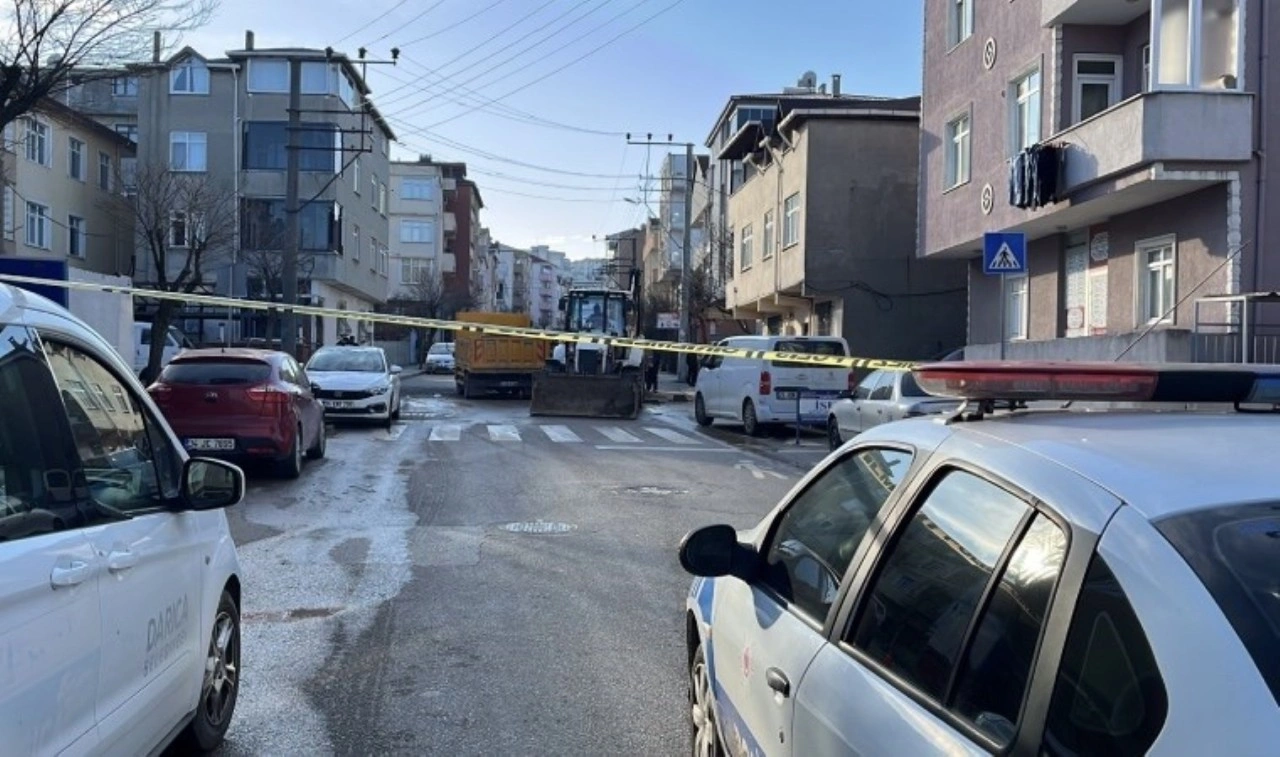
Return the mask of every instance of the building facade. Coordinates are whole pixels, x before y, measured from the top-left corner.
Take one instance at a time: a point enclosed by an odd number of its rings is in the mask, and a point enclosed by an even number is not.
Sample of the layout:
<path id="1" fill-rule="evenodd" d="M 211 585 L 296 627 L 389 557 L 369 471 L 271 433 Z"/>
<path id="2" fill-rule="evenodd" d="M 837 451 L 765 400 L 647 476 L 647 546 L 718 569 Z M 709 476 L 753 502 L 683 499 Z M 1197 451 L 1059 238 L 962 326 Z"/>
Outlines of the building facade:
<path id="1" fill-rule="evenodd" d="M 1109 3 L 1068 0 L 987 4 L 966 0 L 928 0 L 925 5 L 924 85 L 921 132 L 920 253 L 929 259 L 964 259 L 969 267 L 968 353 L 978 357 L 997 354 L 1003 338 L 1011 357 L 1182 360 L 1280 356 L 1280 313 L 1249 305 L 1196 301 L 1211 295 L 1237 296 L 1280 288 L 1280 258 L 1268 250 L 1267 223 L 1277 205 L 1266 189 L 1276 169 L 1265 160 L 1275 135 L 1266 128 L 1272 68 L 1265 43 L 1280 30 L 1256 0 L 1137 0 Z M 980 256 L 983 232 L 1020 231 L 1028 238 L 1027 273 L 1006 278 L 1002 302 L 999 278 L 982 275 Z M 1024 165 L 1032 158 L 1051 172 L 1028 181 L 1010 165 Z M 1248 349 L 1240 335 L 1242 319 L 1255 325 Z"/>
<path id="2" fill-rule="evenodd" d="M 3 187 L 3 233 L 0 237 L 0 255 L 66 261 L 69 267 L 112 275 L 131 275 L 134 263 L 134 228 L 121 205 L 126 190 L 121 181 L 121 166 L 133 157 L 133 143 L 113 130 L 48 97 L 29 114 L 6 125 L 0 157 L 0 183 Z"/>
<path id="3" fill-rule="evenodd" d="M 762 97 L 730 98 L 713 133 L 722 136 L 716 158 L 729 178 L 726 218 L 733 235 L 736 255 L 725 301 L 735 319 L 758 320 L 767 334 L 844 335 L 856 355 L 920 360 L 964 344 L 965 270 L 963 263 L 918 260 L 915 244 L 919 127 L 919 98 L 890 99 L 840 95 L 837 78 L 830 94 L 811 86 L 774 97 L 772 109 L 760 105 Z"/>
<path id="4" fill-rule="evenodd" d="M 391 267 L 391 297 L 411 299 L 434 295 L 437 291 L 442 291 L 444 274 L 453 272 L 453 259 L 444 255 L 443 191 L 441 170 L 428 161 L 394 161 L 390 163 L 390 206 L 389 219 Z"/>

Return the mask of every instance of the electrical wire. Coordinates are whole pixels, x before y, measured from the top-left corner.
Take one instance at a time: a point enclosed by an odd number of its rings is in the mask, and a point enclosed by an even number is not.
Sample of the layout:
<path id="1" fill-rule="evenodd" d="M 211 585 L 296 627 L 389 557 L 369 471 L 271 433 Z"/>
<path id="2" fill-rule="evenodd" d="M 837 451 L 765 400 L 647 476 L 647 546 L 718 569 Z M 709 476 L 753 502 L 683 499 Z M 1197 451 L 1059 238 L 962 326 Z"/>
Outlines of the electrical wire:
<path id="1" fill-rule="evenodd" d="M 477 11 L 469 16 L 458 21 L 440 28 L 431 33 L 407 42 L 401 44 L 400 47 L 403 48 L 435 37 L 470 21 L 509 0 L 495 0 L 495 1 Z M 438 5 L 445 0 L 439 0 L 435 5 Z M 431 9 L 429 7 L 428 11 L 424 11 L 422 16 Z"/>
<path id="2" fill-rule="evenodd" d="M 581 172 L 549 167 L 509 158 L 489 152 L 437 135 L 424 136 L 425 139 L 442 144 L 457 151 L 502 163 L 514 165 L 533 170 L 582 178 L 599 178 L 608 179 L 631 178 L 627 175 Z M 421 152 L 429 152 L 410 142 L 402 139 L 398 141 L 406 147 Z M 405 124 L 401 119 L 388 118 L 398 123 Z M 411 128 L 404 131 L 415 132 Z"/>
<path id="3" fill-rule="evenodd" d="M 333 45 L 336 46 L 347 40 L 385 18 L 397 9 L 405 4 L 409 0 L 400 0 L 385 11 L 379 14 L 359 27 L 337 40 Z"/>

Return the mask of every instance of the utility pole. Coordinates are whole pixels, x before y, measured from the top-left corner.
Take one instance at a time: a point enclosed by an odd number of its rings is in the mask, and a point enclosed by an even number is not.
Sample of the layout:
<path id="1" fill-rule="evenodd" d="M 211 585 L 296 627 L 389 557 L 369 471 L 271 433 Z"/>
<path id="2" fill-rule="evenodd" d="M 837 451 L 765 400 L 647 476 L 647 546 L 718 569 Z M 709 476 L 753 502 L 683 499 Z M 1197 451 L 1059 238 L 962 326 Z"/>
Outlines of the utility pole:
<path id="1" fill-rule="evenodd" d="M 286 240 L 282 264 L 282 296 L 283 304 L 290 307 L 296 305 L 298 300 L 298 278 L 297 273 L 301 231 L 299 199 L 300 146 L 298 142 L 301 122 L 301 77 L 302 61 L 296 57 L 290 57 L 289 101 L 286 160 L 286 197 L 285 202 L 287 226 Z M 296 314 L 290 309 L 282 312 L 282 351 L 290 355 L 296 355 L 297 339 Z"/>
<path id="2" fill-rule="evenodd" d="M 692 213 L 692 198 L 694 183 L 695 164 L 693 155 L 694 143 L 685 141 L 685 188 L 683 206 L 684 223 L 681 256 L 679 323 L 678 341 L 686 343 L 692 341 L 691 325 L 692 253 L 691 249 Z M 629 145 L 660 145 L 676 146 L 682 143 L 673 143 L 673 135 L 669 134 L 666 143 L 652 141 L 652 134 L 646 134 L 646 140 L 632 140 L 630 132 L 626 136 Z M 677 376 L 682 381 L 687 380 L 688 368 L 686 359 L 678 359 L 677 364 Z M 672 230 L 667 230 L 668 239 Z"/>

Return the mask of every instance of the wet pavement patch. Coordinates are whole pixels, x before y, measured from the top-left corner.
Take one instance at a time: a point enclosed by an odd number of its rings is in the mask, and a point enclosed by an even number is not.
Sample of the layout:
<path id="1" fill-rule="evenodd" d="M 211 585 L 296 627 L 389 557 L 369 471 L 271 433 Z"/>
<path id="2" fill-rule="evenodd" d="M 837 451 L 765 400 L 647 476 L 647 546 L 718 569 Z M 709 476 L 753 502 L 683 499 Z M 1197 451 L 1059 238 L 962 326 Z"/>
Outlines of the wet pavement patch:
<path id="1" fill-rule="evenodd" d="M 686 489 L 682 489 L 651 485 L 642 485 L 640 486 L 617 487 L 610 490 L 617 494 L 622 495 L 667 496 L 684 495 L 690 492 Z"/>
<path id="2" fill-rule="evenodd" d="M 573 524 L 538 520 L 531 522 L 521 522 L 509 523 L 502 526 L 504 530 L 515 533 L 542 534 L 557 534 L 570 532 L 578 527 Z"/>
<path id="3" fill-rule="evenodd" d="M 329 617 L 341 611 L 342 608 L 296 608 L 288 610 L 249 612 L 243 614 L 242 618 L 243 622 L 282 622 Z"/>

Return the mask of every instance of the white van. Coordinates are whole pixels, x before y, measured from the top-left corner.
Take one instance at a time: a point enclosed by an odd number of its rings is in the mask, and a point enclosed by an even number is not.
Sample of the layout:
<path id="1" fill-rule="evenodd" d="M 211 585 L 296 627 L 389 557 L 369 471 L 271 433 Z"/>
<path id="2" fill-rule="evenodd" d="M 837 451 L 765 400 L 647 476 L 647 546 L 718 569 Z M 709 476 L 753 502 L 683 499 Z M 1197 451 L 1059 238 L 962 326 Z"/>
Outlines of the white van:
<path id="1" fill-rule="evenodd" d="M 135 374 L 140 374 L 146 367 L 150 355 L 151 335 L 152 324 L 144 322 L 134 322 L 134 347 L 133 366 Z M 168 364 L 180 351 L 194 347 L 188 338 L 179 330 L 175 326 L 171 325 L 168 330 L 163 351 L 161 367 Z"/>
<path id="2" fill-rule="evenodd" d="M 800 363 L 740 357 L 708 357 L 701 363 L 696 380 L 695 415 L 699 424 L 709 426 L 717 418 L 740 422 L 749 435 L 758 435 L 763 425 L 797 422 L 797 414 L 802 423 L 825 423 L 830 406 L 856 385 L 855 375 L 847 368 L 838 366 L 816 366 Z M 749 350 L 791 352 L 848 357 L 849 349 L 844 338 L 828 336 L 739 336 L 719 341 L 717 346 Z"/>

